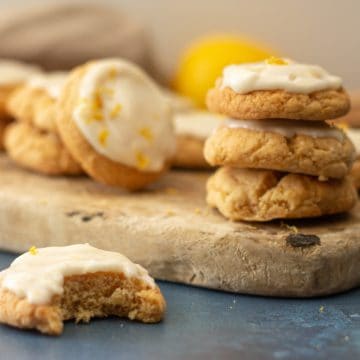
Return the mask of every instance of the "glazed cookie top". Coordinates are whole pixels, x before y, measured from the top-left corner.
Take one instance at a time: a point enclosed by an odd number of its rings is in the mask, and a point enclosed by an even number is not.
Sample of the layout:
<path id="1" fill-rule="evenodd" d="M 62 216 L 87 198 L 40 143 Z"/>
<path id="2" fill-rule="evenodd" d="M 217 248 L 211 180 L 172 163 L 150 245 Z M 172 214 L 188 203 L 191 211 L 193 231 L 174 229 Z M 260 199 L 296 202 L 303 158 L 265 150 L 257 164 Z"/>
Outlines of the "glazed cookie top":
<path id="1" fill-rule="evenodd" d="M 30 78 L 27 83 L 28 86 L 34 88 L 42 89 L 46 91 L 51 98 L 57 99 L 60 95 L 62 88 L 65 83 L 68 73 L 64 72 L 54 72 L 52 73 L 35 75 Z"/>
<path id="2" fill-rule="evenodd" d="M 340 89 L 342 85 L 341 78 L 330 74 L 321 67 L 316 65 L 303 64 L 297 63 L 287 59 L 274 58 L 270 58 L 264 62 L 254 63 L 249 63 L 238 65 L 231 65 L 224 68 L 220 87 L 224 88 L 228 87 L 237 93 L 244 94 L 260 90 L 283 90 L 292 93 L 299 93 L 308 94 L 317 91 L 335 89 Z"/>
<path id="3" fill-rule="evenodd" d="M 0 86 L 7 86 L 16 85 L 21 83 L 27 80 L 32 76 L 41 72 L 40 68 L 36 66 L 16 61 L 0 59 Z"/>
<path id="4" fill-rule="evenodd" d="M 175 132 L 179 135 L 186 135 L 195 137 L 204 140 L 210 136 L 217 127 L 221 125 L 225 117 L 218 115 L 205 111 L 190 111 L 192 112 L 180 113 L 176 114 L 174 117 Z"/>
<path id="5" fill-rule="evenodd" d="M 20 297 L 25 297 L 30 303 L 37 304 L 48 304 L 53 296 L 62 294 L 64 277 L 74 275 L 79 275 L 98 272 L 121 272 L 127 277 L 140 279 L 146 283 L 151 287 L 155 287 L 155 283 L 146 270 L 139 265 L 133 263 L 127 258 L 119 253 L 106 251 L 98 249 L 87 244 L 70 245 L 72 246 L 39 248 L 32 247 L 28 252 L 15 259 L 9 267 L 0 273 L 1 286 L 11 291 Z"/>
<path id="6" fill-rule="evenodd" d="M 138 67 L 123 60 L 109 59 L 91 63 L 82 78 L 78 90 L 78 102 L 73 110 L 73 120 L 82 134 L 97 152 L 112 160 L 143 171 L 158 171 L 162 169 L 168 158 L 172 156 L 175 150 L 176 144 L 171 120 L 172 114 L 170 106 L 156 84 Z"/>
<path id="7" fill-rule="evenodd" d="M 260 132 L 268 132 L 277 133 L 291 139 L 294 135 L 304 135 L 316 138 L 334 138 L 341 142 L 344 140 L 345 135 L 342 129 L 335 126 L 332 126 L 322 121 L 315 121 L 311 122 L 299 120 L 295 122 L 291 120 L 281 119 L 274 119 L 270 122 L 267 120 L 240 120 L 226 119 L 222 124 L 222 126 L 230 128 L 242 128 Z"/>

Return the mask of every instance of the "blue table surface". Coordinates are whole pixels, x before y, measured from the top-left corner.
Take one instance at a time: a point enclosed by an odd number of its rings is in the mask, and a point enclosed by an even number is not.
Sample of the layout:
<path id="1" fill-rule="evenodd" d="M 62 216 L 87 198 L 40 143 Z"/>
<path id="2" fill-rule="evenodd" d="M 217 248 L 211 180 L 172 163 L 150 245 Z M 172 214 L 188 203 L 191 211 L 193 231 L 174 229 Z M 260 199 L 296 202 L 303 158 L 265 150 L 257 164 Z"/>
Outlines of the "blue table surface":
<path id="1" fill-rule="evenodd" d="M 161 282 L 159 284 L 167 301 L 168 307 L 165 320 L 161 324 L 148 325 L 115 318 L 93 320 L 90 324 L 75 324 L 71 322 L 66 323 L 63 334 L 59 337 L 48 337 L 32 331 L 22 331 L 0 324 L 0 359 L 7 359 L 174 359 L 331 359 L 360 359 L 360 289 L 331 297 L 311 299 L 281 299 L 239 295 Z M 15 255 L 0 252 L 0 268 L 6 268 Z"/>

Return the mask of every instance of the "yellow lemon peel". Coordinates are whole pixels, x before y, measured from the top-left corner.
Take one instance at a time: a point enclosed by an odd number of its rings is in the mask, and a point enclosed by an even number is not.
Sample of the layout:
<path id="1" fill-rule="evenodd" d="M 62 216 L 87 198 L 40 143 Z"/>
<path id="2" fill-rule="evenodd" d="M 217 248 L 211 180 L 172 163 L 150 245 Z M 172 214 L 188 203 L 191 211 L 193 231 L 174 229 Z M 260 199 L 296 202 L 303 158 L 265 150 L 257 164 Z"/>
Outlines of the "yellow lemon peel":
<path id="1" fill-rule="evenodd" d="M 141 136 L 145 139 L 150 142 L 153 140 L 153 134 L 150 128 L 148 127 L 144 127 L 139 130 L 140 137 Z"/>
<path id="2" fill-rule="evenodd" d="M 285 60 L 284 59 L 273 56 L 272 56 L 265 60 L 265 63 L 271 65 L 288 65 L 288 62 Z"/>
<path id="3" fill-rule="evenodd" d="M 107 129 L 103 129 L 99 132 L 98 136 L 98 140 L 100 144 L 104 147 L 106 146 L 106 143 L 109 135 L 109 131 Z"/>
<path id="4" fill-rule="evenodd" d="M 29 249 L 29 253 L 32 255 L 37 255 L 38 251 L 36 247 L 35 246 L 31 246 Z"/>
<path id="5" fill-rule="evenodd" d="M 122 109 L 122 105 L 120 103 L 116 103 L 118 104 L 115 104 L 110 113 L 110 117 L 113 118 L 117 117 L 120 113 Z"/>
<path id="6" fill-rule="evenodd" d="M 150 161 L 148 157 L 142 152 L 141 151 L 137 151 L 135 157 L 136 155 L 136 161 L 137 165 L 140 169 L 144 169 L 149 165 Z"/>

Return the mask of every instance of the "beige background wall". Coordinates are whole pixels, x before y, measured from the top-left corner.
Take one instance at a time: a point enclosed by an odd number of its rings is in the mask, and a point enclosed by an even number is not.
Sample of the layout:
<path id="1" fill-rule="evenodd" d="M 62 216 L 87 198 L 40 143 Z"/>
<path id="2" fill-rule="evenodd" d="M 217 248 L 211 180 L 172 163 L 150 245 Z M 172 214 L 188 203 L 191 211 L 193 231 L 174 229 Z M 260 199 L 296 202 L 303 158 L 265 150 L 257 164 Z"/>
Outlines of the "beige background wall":
<path id="1" fill-rule="evenodd" d="M 317 63 L 321 64 L 329 70 L 343 77 L 350 88 L 360 87 L 360 0 L 219 0 L 215 1 L 207 0 L 99 0 L 92 3 L 107 3 L 121 7 L 137 18 L 146 22 L 152 33 L 157 54 L 166 73 L 171 73 L 179 52 L 194 37 L 210 32 L 223 31 L 229 31 L 247 35 L 271 45 L 285 55 L 301 61 Z M 17 0 L 0 0 L 0 4 L 6 6 L 22 4 L 49 2 L 54 0 L 33 1 Z M 90 1 L 79 1 L 85 3 Z"/>

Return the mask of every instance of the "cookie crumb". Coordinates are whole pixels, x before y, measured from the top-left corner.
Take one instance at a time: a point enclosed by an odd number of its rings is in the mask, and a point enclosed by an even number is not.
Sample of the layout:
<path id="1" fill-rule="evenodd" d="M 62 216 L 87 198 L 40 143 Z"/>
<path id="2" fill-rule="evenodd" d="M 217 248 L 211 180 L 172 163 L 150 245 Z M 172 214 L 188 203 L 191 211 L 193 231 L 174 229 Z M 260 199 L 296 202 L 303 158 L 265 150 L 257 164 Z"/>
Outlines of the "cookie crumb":
<path id="1" fill-rule="evenodd" d="M 31 246 L 29 249 L 29 253 L 32 255 L 37 255 L 38 251 L 36 247 L 35 246 Z"/>
<path id="2" fill-rule="evenodd" d="M 201 214 L 202 212 L 200 208 L 195 208 L 194 211 L 196 214 Z"/>
<path id="3" fill-rule="evenodd" d="M 280 225 L 281 227 L 286 229 L 290 231 L 295 234 L 299 233 L 298 232 L 298 231 L 297 227 L 293 225 L 289 225 L 282 221 Z"/>
<path id="4" fill-rule="evenodd" d="M 175 214 L 176 213 L 172 210 L 168 210 L 166 213 L 167 216 L 174 216 Z"/>
<path id="5" fill-rule="evenodd" d="M 320 306 L 319 311 L 321 313 L 323 313 L 325 308 L 323 307 L 325 306 Z"/>

